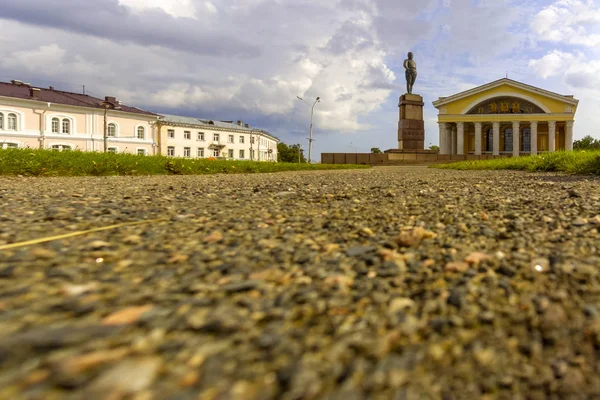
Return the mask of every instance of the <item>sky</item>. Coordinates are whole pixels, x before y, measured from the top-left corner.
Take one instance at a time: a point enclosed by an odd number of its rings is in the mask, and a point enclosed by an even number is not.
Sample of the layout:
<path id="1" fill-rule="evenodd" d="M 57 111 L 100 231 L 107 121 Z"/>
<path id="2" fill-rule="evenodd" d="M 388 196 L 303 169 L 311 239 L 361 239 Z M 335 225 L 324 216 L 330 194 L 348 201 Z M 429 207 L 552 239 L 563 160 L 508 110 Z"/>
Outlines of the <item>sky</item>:
<path id="1" fill-rule="evenodd" d="M 321 152 L 368 152 L 373 146 L 383 150 L 397 147 L 398 99 L 406 90 L 403 63 L 407 52 L 413 51 L 419 74 L 412 92 L 424 96 L 425 145 L 438 144 L 437 112 L 431 101 L 505 77 L 565 95 L 571 94 L 580 100 L 574 127 L 575 140 L 589 134 L 600 139 L 600 0 L 209 0 L 0 0 L 0 81 L 19 79 L 37 86 L 83 92 L 99 97 L 115 96 L 125 104 L 156 112 L 220 120 L 239 120 L 272 133 L 286 143 L 299 143 L 307 150 L 311 107 L 296 98 L 300 96 L 312 105 L 317 96 L 323 100 L 314 107 L 313 160 L 318 160 Z"/>

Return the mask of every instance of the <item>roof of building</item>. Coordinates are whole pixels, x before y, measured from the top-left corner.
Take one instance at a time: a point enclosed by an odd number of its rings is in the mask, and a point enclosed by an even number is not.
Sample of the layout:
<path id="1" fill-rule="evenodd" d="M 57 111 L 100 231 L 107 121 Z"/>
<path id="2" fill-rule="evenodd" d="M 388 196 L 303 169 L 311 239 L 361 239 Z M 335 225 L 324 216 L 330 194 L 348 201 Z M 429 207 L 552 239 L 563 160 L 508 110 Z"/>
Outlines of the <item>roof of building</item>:
<path id="1" fill-rule="evenodd" d="M 248 131 L 249 132 L 261 132 L 261 133 L 271 137 L 276 140 L 279 141 L 277 137 L 262 129 L 252 128 L 246 124 L 242 124 L 242 120 L 237 123 L 232 122 L 234 121 L 221 121 L 191 117 L 180 116 L 168 114 L 160 114 L 160 120 L 169 123 L 188 125 L 196 126 L 202 128 L 206 128 L 215 127 L 224 129 Z"/>
<path id="2" fill-rule="evenodd" d="M 0 96 L 16 98 L 20 99 L 60 104 L 78 107 L 95 108 L 103 109 L 102 102 L 108 102 L 117 107 L 116 111 L 153 116 L 157 116 L 157 114 L 134 107 L 124 105 L 117 101 L 116 98 L 107 96 L 104 100 L 87 95 L 78 93 L 57 90 L 52 87 L 48 88 L 39 88 L 23 82 L 15 80 L 9 83 L 5 82 L 0 82 Z"/>
<path id="3" fill-rule="evenodd" d="M 441 105 L 446 104 L 459 99 L 505 84 L 532 92 L 536 92 L 542 95 L 554 98 L 574 105 L 578 104 L 579 100 L 575 99 L 573 95 L 563 95 L 543 89 L 517 81 L 507 78 L 502 78 L 455 94 L 450 96 L 440 97 L 432 103 L 435 107 L 439 107 Z"/>

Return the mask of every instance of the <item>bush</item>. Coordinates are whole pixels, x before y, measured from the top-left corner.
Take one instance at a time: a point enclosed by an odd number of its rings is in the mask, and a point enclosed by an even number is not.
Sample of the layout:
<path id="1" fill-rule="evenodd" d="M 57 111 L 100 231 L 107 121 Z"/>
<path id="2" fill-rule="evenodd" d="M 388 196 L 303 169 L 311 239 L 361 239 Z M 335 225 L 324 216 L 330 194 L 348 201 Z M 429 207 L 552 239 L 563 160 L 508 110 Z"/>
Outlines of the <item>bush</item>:
<path id="1" fill-rule="evenodd" d="M 154 175 L 158 174 L 193 175 L 223 173 L 248 173 L 277 172 L 295 170 L 326 170 L 333 169 L 366 168 L 358 165 L 339 165 L 296 163 L 285 163 L 219 160 L 213 158 L 199 159 L 176 158 L 161 156 L 142 156 L 131 154 L 124 154 L 72 151 L 56 151 L 32 149 L 5 149 L 0 151 L 0 175 L 47 176 L 96 176 L 119 175 Z"/>

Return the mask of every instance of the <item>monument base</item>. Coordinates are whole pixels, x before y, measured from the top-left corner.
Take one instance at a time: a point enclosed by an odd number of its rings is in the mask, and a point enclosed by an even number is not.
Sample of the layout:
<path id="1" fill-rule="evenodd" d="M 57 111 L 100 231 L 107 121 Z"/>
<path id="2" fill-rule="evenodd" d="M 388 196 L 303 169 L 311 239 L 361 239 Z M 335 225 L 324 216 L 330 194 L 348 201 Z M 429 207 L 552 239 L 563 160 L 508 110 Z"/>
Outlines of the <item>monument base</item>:
<path id="1" fill-rule="evenodd" d="M 424 131 L 423 108 L 424 104 L 423 99 L 420 95 L 406 93 L 399 98 L 399 106 L 398 143 L 398 149 L 403 150 L 424 150 Z"/>

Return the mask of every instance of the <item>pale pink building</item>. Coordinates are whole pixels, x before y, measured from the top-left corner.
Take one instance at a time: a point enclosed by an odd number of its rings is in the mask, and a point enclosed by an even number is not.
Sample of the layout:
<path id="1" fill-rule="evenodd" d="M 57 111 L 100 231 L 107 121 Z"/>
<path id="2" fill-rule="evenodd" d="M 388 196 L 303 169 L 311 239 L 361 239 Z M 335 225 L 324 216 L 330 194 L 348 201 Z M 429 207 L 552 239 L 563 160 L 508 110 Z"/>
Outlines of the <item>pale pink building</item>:
<path id="1" fill-rule="evenodd" d="M 14 147 L 19 148 L 38 148 L 59 150 L 104 151 L 104 142 L 105 130 L 107 137 L 107 151 L 152 155 L 158 153 L 158 144 L 156 132 L 157 114 L 122 104 L 113 97 L 102 99 L 83 94 L 56 90 L 52 87 L 39 89 L 21 81 L 14 80 L 9 83 L 0 82 L 0 148 Z"/>

